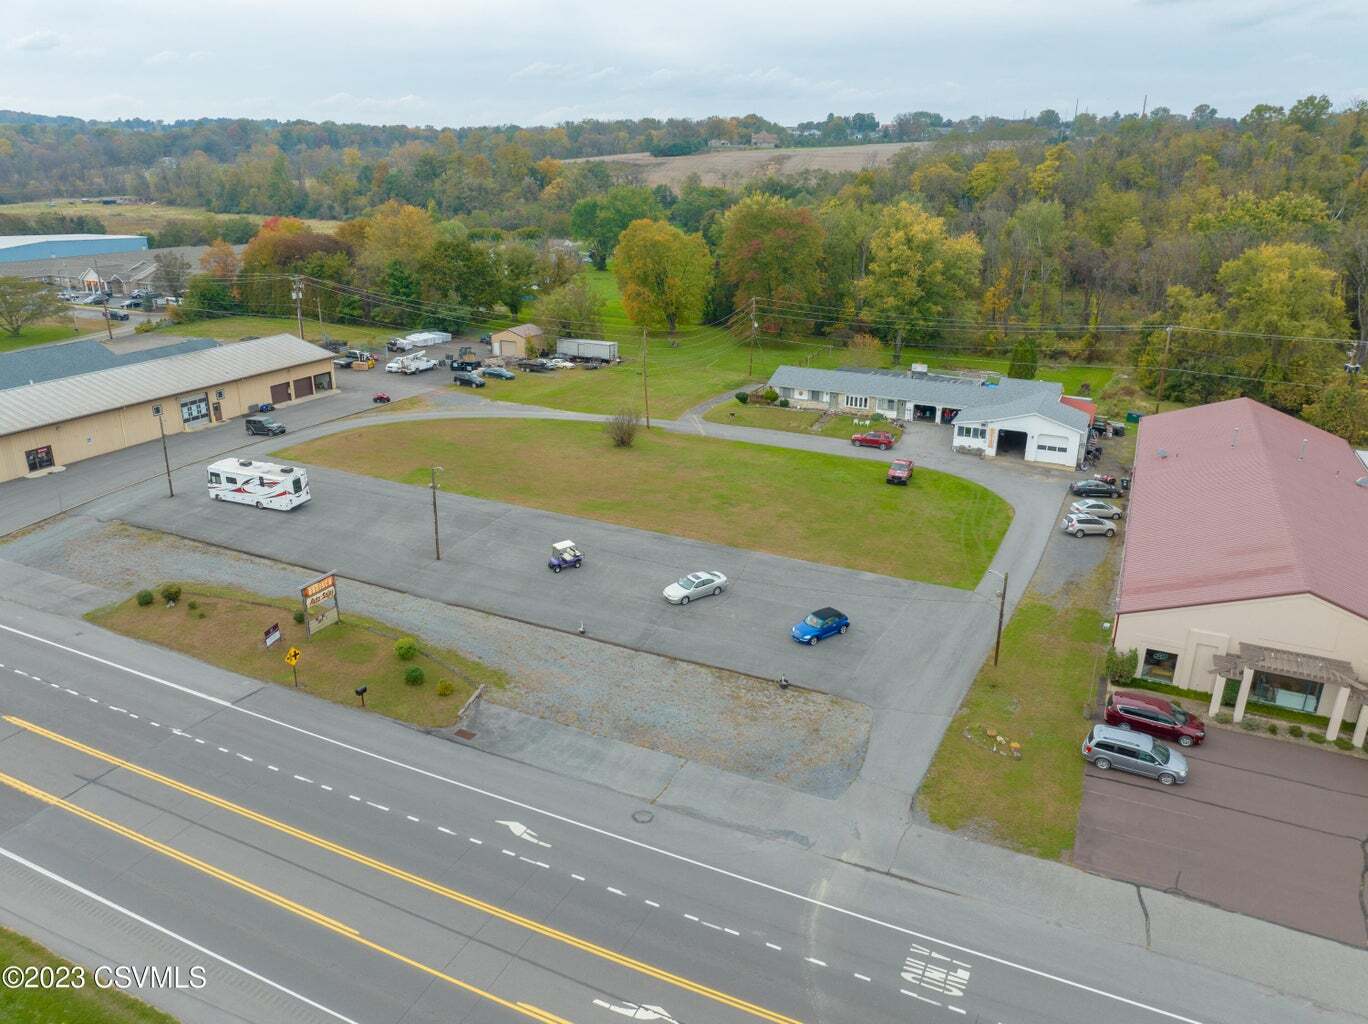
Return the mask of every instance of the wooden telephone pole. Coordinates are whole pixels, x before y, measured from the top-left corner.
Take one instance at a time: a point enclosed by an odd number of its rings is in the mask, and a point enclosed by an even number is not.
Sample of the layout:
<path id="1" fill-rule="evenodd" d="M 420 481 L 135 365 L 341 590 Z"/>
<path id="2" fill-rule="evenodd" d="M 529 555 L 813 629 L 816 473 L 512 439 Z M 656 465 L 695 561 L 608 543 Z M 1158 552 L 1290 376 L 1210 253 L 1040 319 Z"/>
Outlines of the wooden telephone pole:
<path id="1" fill-rule="evenodd" d="M 649 338 L 647 329 L 643 327 L 642 351 L 643 398 L 646 428 L 650 430 L 649 395 L 647 362 Z"/>
<path id="2" fill-rule="evenodd" d="M 1157 414 L 1160 410 L 1172 338 L 1173 326 L 1169 325 L 1165 327 L 1166 335 L 1165 347 L 1160 370 L 1156 399 L 1155 413 Z"/>

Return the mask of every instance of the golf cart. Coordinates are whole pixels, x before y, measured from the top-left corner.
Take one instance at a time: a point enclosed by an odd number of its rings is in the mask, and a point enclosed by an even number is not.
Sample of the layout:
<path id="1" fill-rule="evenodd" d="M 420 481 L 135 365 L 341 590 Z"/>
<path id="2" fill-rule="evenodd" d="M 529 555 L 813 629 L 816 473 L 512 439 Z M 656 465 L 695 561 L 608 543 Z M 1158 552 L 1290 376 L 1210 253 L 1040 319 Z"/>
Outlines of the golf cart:
<path id="1" fill-rule="evenodd" d="M 581 566 L 584 557 L 572 541 L 567 540 L 551 544 L 551 555 L 547 565 L 553 572 L 558 573 L 564 568 L 577 568 Z"/>

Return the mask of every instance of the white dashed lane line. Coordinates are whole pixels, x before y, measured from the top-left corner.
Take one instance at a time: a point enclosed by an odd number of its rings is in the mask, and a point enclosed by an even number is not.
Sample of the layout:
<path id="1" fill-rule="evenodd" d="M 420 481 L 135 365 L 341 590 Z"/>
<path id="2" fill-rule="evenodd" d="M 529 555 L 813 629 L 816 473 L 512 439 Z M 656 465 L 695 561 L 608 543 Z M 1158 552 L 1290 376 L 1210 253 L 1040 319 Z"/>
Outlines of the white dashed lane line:
<path id="1" fill-rule="evenodd" d="M 692 913 L 682 913 L 685 919 L 713 930 L 739 938 L 741 933 L 735 929 L 707 921 Z M 917 1000 L 961 1014 L 967 1012 L 954 1004 L 944 1004 L 905 989 L 898 989 L 901 993 Z M 553 870 L 548 863 L 523 856 L 502 847 L 501 854 L 544 870 Z M 116 705 L 105 705 L 109 710 L 126 715 L 133 720 L 145 721 L 151 727 L 162 728 L 162 724 L 150 719 L 142 719 L 136 714 Z M 360 795 L 348 793 L 347 798 L 355 802 L 364 802 L 367 806 L 386 813 L 392 811 L 389 806 L 365 799 Z M 335 792 L 332 786 L 316 782 L 309 777 L 292 773 L 292 779 L 306 785 L 315 785 L 324 792 Z M 232 754 L 246 763 L 257 763 L 254 757 L 219 745 L 216 750 L 225 754 Z M 172 726 L 171 733 L 201 745 L 207 743 L 204 739 Z M 47 682 L 51 688 L 61 690 L 75 697 L 83 696 L 77 691 L 54 682 Z M 815 957 L 805 956 L 803 960 L 816 966 L 828 967 L 828 962 Z M 614 886 L 603 886 L 606 892 L 623 898 L 629 894 Z M 459 837 L 458 833 L 442 825 L 435 825 L 436 830 L 448 836 Z M 662 903 L 644 897 L 641 902 L 653 909 L 661 909 Z M 869 975 L 852 971 L 852 977 L 866 983 L 873 981 Z M 784 946 L 765 940 L 764 945 L 774 951 L 783 953 Z M 14 673 L 37 682 L 44 681 L 17 669 L 11 669 Z M 485 842 L 476 836 L 466 836 L 472 845 L 482 846 Z M 421 818 L 411 814 L 404 814 L 406 819 L 415 824 L 421 824 Z M 578 882 L 586 882 L 586 877 L 577 873 L 569 873 L 569 877 Z M 263 766 L 277 774 L 281 770 L 277 765 L 267 763 Z M 97 697 L 85 696 L 90 703 L 102 704 Z M 932 952 L 935 957 L 946 960 L 951 959 Z M 959 961 L 952 962 L 964 967 L 970 966 Z M 549 844 L 539 844 L 549 848 Z"/>

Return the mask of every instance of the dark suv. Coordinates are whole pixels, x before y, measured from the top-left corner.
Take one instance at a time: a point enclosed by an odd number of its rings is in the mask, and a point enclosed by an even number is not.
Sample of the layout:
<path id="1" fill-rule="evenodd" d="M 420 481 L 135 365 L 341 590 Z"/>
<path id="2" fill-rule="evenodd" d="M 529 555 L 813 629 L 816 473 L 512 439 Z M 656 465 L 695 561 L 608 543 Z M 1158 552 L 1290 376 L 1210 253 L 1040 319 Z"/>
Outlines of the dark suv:
<path id="1" fill-rule="evenodd" d="M 285 426 L 272 418 L 263 416 L 255 416 L 245 419 L 246 432 L 250 435 L 269 436 L 283 435 L 287 432 Z"/>
<path id="2" fill-rule="evenodd" d="M 1117 691 L 1109 696 L 1105 708 L 1106 724 L 1126 730 L 1136 730 L 1178 743 L 1185 747 L 1202 743 L 1206 734 L 1203 722 L 1163 697 L 1149 693 L 1129 691 Z"/>
<path id="3" fill-rule="evenodd" d="M 1070 487 L 1071 493 L 1077 496 L 1088 497 L 1119 497 L 1122 492 L 1116 485 L 1098 479 L 1084 479 L 1072 483 Z"/>

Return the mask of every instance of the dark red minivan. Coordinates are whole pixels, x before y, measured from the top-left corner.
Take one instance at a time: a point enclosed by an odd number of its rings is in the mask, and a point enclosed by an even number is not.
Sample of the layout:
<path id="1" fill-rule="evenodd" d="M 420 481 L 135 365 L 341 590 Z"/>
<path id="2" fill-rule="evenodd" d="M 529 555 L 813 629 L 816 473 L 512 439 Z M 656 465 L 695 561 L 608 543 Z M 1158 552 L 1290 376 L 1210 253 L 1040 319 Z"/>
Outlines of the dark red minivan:
<path id="1" fill-rule="evenodd" d="M 1175 742 L 1185 747 L 1201 743 L 1206 736 L 1204 723 L 1163 697 L 1149 693 L 1130 691 L 1116 691 L 1108 697 L 1105 708 L 1105 720 L 1107 724 L 1125 729 L 1133 729 Z"/>

